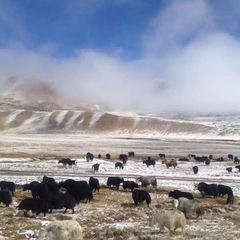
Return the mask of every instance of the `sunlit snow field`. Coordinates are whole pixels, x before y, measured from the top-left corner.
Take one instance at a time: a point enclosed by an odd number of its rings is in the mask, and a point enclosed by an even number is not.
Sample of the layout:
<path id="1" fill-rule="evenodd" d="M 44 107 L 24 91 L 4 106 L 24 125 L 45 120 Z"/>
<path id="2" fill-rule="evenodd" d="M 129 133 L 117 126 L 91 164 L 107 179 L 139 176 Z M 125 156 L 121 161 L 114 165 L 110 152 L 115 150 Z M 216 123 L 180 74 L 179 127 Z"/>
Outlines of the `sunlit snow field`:
<path id="1" fill-rule="evenodd" d="M 76 159 L 77 165 L 71 167 L 58 164 L 58 160 L 50 160 L 46 161 L 42 160 L 20 159 L 2 158 L 0 161 L 0 173 L 8 172 L 14 182 L 21 185 L 29 182 L 35 180 L 41 181 L 43 175 L 52 176 L 58 181 L 62 181 L 71 178 L 78 180 L 88 180 L 90 176 L 96 175 L 99 178 L 100 184 L 106 184 L 107 178 L 109 176 L 120 176 L 134 181 L 139 176 L 146 176 L 146 175 L 159 177 L 158 181 L 158 185 L 174 187 L 187 190 L 193 190 L 193 183 L 198 182 L 198 178 L 206 178 L 206 182 L 210 181 L 219 184 L 227 182 L 227 185 L 231 186 L 236 195 L 240 195 L 240 174 L 232 162 L 212 162 L 208 167 L 203 163 L 199 163 L 192 160 L 189 162 L 182 162 L 178 161 L 178 165 L 176 169 L 172 168 L 166 168 L 165 164 L 162 164 L 162 160 L 157 160 L 154 169 L 152 166 L 148 167 L 142 163 L 142 159 L 139 158 L 129 159 L 127 163 L 124 167 L 124 169 L 115 169 L 115 164 L 118 160 L 113 160 L 95 159 L 88 163 L 85 158 Z M 96 163 L 100 164 L 99 172 L 93 174 L 92 165 Z M 199 166 L 199 171 L 197 175 L 193 174 L 192 167 L 195 166 Z M 233 173 L 228 173 L 225 169 L 231 165 L 233 168 Z M 2 175 L 0 179 L 5 180 L 9 179 L 9 176 Z M 174 178 L 182 178 L 187 181 L 182 181 L 178 179 L 174 180 Z"/>

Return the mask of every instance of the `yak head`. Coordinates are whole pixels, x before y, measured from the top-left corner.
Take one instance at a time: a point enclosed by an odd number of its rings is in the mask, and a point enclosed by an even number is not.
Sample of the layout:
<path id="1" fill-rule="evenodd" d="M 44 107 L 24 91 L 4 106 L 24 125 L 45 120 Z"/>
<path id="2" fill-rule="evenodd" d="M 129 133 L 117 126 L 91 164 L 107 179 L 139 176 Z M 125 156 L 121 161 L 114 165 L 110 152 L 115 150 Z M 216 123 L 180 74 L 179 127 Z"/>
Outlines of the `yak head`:
<path id="1" fill-rule="evenodd" d="M 29 186 L 31 186 L 29 184 L 25 184 L 23 188 L 23 191 L 29 190 Z"/>
<path id="2" fill-rule="evenodd" d="M 172 197 L 172 193 L 174 192 L 170 191 L 168 197 Z"/>
<path id="3" fill-rule="evenodd" d="M 136 182 L 141 182 L 142 181 L 142 177 L 137 177 L 136 180 Z"/>

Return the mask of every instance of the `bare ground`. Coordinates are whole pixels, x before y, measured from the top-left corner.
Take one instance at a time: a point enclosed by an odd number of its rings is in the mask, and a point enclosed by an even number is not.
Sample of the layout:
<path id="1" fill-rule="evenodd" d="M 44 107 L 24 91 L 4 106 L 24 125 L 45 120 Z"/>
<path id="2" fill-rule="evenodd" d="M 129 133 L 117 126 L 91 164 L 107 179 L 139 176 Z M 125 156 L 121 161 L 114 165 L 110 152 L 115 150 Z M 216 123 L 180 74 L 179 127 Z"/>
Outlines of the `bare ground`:
<path id="1" fill-rule="evenodd" d="M 18 240 L 29 239 L 41 239 L 41 233 L 46 223 L 55 219 L 62 220 L 75 218 L 84 229 L 84 239 L 144 239 L 148 240 L 157 239 L 240 239 L 240 230 L 239 232 L 240 219 L 239 215 L 240 211 L 239 198 L 235 197 L 235 205 L 231 206 L 225 205 L 226 199 L 224 198 L 212 199 L 208 198 L 202 200 L 205 207 L 205 214 L 198 219 L 187 219 L 187 229 L 185 233 L 181 234 L 180 230 L 172 234 L 166 230 L 160 234 L 157 226 L 149 228 L 148 219 L 152 214 L 160 209 L 172 209 L 171 200 L 166 196 L 170 188 L 166 188 L 148 189 L 152 197 L 152 203 L 149 209 L 145 203 L 143 203 L 136 207 L 133 203 L 131 196 L 131 192 L 126 192 L 122 190 L 118 192 L 113 189 L 101 188 L 99 194 L 94 194 L 94 200 L 90 203 L 81 203 L 75 208 L 76 214 L 69 213 L 63 214 L 63 210 L 55 210 L 54 214 L 49 214 L 45 217 L 41 214 L 34 218 L 27 218 L 20 215 L 15 207 L 19 202 L 30 194 L 17 189 L 12 207 L 6 208 L 0 207 L 0 231 L 1 235 L 10 239 Z M 192 193 L 197 199 L 200 194 Z"/>
<path id="2" fill-rule="evenodd" d="M 158 156 L 159 153 L 166 153 L 167 157 L 178 156 L 185 156 L 189 154 L 206 155 L 212 154 L 217 157 L 222 157 L 226 158 L 229 153 L 240 156 L 240 141 L 205 140 L 172 139 L 154 138 L 147 138 L 142 136 L 134 135 L 127 136 L 95 135 L 59 134 L 24 134 L 16 135 L 0 135 L 0 157 L 26 157 L 51 158 L 72 157 L 76 158 L 83 157 L 89 151 L 96 155 L 100 153 L 103 155 L 109 153 L 116 156 L 122 153 L 126 153 L 129 151 L 135 151 L 136 155 Z"/>

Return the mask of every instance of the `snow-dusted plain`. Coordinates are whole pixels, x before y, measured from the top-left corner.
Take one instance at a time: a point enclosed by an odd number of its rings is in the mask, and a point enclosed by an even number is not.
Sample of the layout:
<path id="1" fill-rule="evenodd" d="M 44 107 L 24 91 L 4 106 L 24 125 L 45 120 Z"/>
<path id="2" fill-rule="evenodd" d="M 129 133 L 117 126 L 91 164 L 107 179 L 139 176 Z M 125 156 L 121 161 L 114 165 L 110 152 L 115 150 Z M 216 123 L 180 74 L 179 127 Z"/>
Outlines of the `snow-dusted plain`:
<path id="1" fill-rule="evenodd" d="M 106 184 L 107 178 L 109 176 L 120 176 L 134 181 L 139 176 L 156 176 L 158 178 L 158 185 L 168 187 L 168 186 L 180 189 L 194 191 L 193 183 L 199 182 L 198 179 L 202 179 L 207 182 L 210 181 L 219 184 L 226 184 L 232 187 L 235 194 L 240 196 L 240 174 L 231 161 L 221 162 L 212 161 L 208 167 L 203 163 L 199 163 L 193 160 L 186 162 L 178 161 L 178 165 L 176 169 L 172 168 L 166 168 L 165 164 L 162 164 L 161 160 L 158 159 L 154 169 L 152 166 L 148 167 L 142 163 L 142 158 L 130 158 L 124 168 L 125 169 L 115 169 L 115 163 L 119 160 L 115 159 L 114 160 L 96 159 L 96 157 L 93 161 L 87 162 L 85 158 L 76 159 L 77 165 L 71 167 L 58 164 L 58 160 L 49 160 L 47 161 L 41 160 L 23 159 L 3 158 L 0 161 L 0 173 L 9 173 L 5 176 L 1 176 L 1 180 L 8 180 L 10 175 L 13 180 L 18 184 L 22 185 L 35 180 L 41 181 L 43 175 L 52 176 L 58 180 L 56 181 L 62 181 L 71 178 L 78 180 L 88 180 L 90 176 L 96 175 L 98 177 L 101 184 Z M 92 165 L 99 162 L 100 166 L 99 172 L 93 173 Z M 193 166 L 199 166 L 199 172 L 196 176 L 192 170 Z M 233 173 L 228 173 L 225 168 L 231 166 L 233 167 Z"/>
<path id="2" fill-rule="evenodd" d="M 162 114 L 158 116 L 150 114 L 145 116 L 137 113 L 127 113 L 120 110 L 106 112 L 98 106 L 78 105 L 77 110 L 61 96 L 54 94 L 45 102 L 45 89 L 49 89 L 48 93 L 53 92 L 49 85 L 34 86 L 36 96 L 29 101 L 29 93 L 19 79 L 8 79 L 13 80 L 9 89 L 0 96 L 0 180 L 9 180 L 21 185 L 36 180 L 41 182 L 43 175 L 54 177 L 58 182 L 70 178 L 77 180 L 88 180 L 90 176 L 96 176 L 102 185 L 106 184 L 107 176 L 122 176 L 126 179 L 135 181 L 137 176 L 144 175 L 150 175 L 158 177 L 158 188 L 147 187 L 152 199 L 151 208 L 147 207 L 145 203 L 137 207 L 134 207 L 131 192 L 120 190 L 101 188 L 99 194 L 95 194 L 92 203 L 81 203 L 75 207 L 75 214 L 67 213 L 63 215 L 63 210 L 54 210 L 53 214 L 49 214 L 45 217 L 41 214 L 35 218 L 24 218 L 18 211 L 16 207 L 23 198 L 31 196 L 30 192 L 23 192 L 21 186 L 17 188 L 13 201 L 9 208 L 0 207 L 0 239 L 28 240 L 43 239 L 39 234 L 46 225 L 55 220 L 76 219 L 84 229 L 84 239 L 101 240 L 129 239 L 133 240 L 180 239 L 188 240 L 196 239 L 240 240 L 239 224 L 240 220 L 240 175 L 232 162 L 228 162 L 226 158 L 229 153 L 240 158 L 240 114 L 231 115 L 203 116 L 182 116 L 172 117 Z M 201 200 L 205 208 L 205 214 L 198 219 L 187 219 L 187 230 L 185 234 L 177 233 L 169 234 L 168 229 L 161 235 L 157 226 L 150 228 L 148 224 L 148 218 L 159 209 L 171 208 L 168 192 L 173 189 L 177 189 L 193 192 L 194 197 Z M 215 158 L 223 156 L 226 161 L 222 163 L 218 162 L 211 162 L 210 166 L 206 166 L 202 163 L 190 162 L 178 162 L 177 169 L 167 168 L 158 160 L 154 169 L 143 164 L 141 159 L 150 155 L 157 160 L 159 153 L 166 153 L 169 158 L 195 154 L 199 156 L 213 154 Z M 235 197 L 233 206 L 226 204 L 226 197 L 214 199 L 210 198 L 202 199 L 198 191 L 194 191 L 193 184 L 202 181 L 232 186 Z M 123 170 L 113 168 L 119 153 L 126 153 L 134 150 L 137 157 L 129 160 L 127 164 Z M 116 157 L 111 161 L 94 159 L 94 161 L 87 163 L 83 156 L 89 151 L 96 155 L 100 153 L 104 156 L 107 152 Z M 57 160 L 63 157 L 77 158 L 77 167 L 67 168 L 59 164 Z M 100 163 L 100 169 L 98 173 L 93 173 L 91 168 L 93 163 Z M 195 165 L 199 165 L 199 175 L 194 175 L 191 168 Z M 228 173 L 225 169 L 230 166 L 234 168 L 233 173 Z"/>
<path id="3" fill-rule="evenodd" d="M 121 186 L 119 192 L 107 189 L 100 189 L 100 194 L 94 194 L 94 201 L 87 204 L 81 203 L 75 207 L 76 214 L 72 215 L 70 211 L 66 214 L 62 214 L 63 210 L 54 210 L 54 214 L 48 214 L 45 218 L 40 214 L 37 218 L 31 219 L 21 217 L 17 217 L 17 211 L 15 208 L 18 204 L 20 199 L 30 195 L 30 193 L 24 192 L 20 189 L 17 190 L 12 206 L 8 209 L 0 208 L 0 215 L 5 216 L 4 213 L 12 217 L 12 224 L 15 224 L 16 231 L 13 237 L 21 236 L 21 239 L 41 239 L 41 233 L 47 224 L 57 219 L 76 219 L 84 229 L 85 239 L 131 239 L 135 240 L 140 239 L 159 239 L 212 239 L 217 236 L 220 239 L 228 239 L 226 230 L 231 232 L 232 239 L 239 239 L 240 233 L 236 230 L 235 219 L 235 211 L 239 212 L 238 197 L 240 190 L 239 173 L 234 168 L 233 173 L 227 173 L 226 167 L 234 165 L 231 161 L 221 162 L 211 162 L 210 166 L 206 166 L 202 163 L 190 162 L 178 162 L 176 169 L 168 168 L 158 159 L 155 168 L 149 167 L 142 163 L 142 158 L 135 157 L 129 159 L 123 170 L 114 168 L 115 164 L 118 160 L 95 159 L 91 162 L 87 162 L 85 158 L 77 158 L 77 167 L 68 167 L 58 164 L 58 160 L 53 159 L 47 160 L 43 160 L 27 158 L 0 158 L 0 169 L 1 180 L 11 180 L 18 184 L 22 185 L 34 180 L 41 181 L 44 174 L 54 177 L 58 182 L 70 178 L 77 180 L 88 180 L 90 176 L 96 176 L 102 185 L 106 185 L 107 175 L 122 176 L 135 181 L 137 176 L 144 175 L 150 175 L 158 177 L 158 188 L 153 190 L 152 186 L 148 188 L 152 198 L 151 208 L 148 208 L 145 203 L 138 207 L 134 207 L 132 202 L 131 193 L 122 191 Z M 186 191 L 194 192 L 194 184 L 200 178 L 205 178 L 218 184 L 222 183 L 232 187 L 235 195 L 235 206 L 226 206 L 226 198 L 212 199 L 203 199 L 204 204 L 206 211 L 205 215 L 197 220 L 191 219 L 187 221 L 187 233 L 183 235 L 179 232 L 173 235 L 169 235 L 168 231 L 160 235 L 159 230 L 157 226 L 153 227 L 148 227 L 148 219 L 155 212 L 163 208 L 171 209 L 171 204 L 167 194 L 168 189 L 178 189 Z M 7 222 L 7 218 L 2 218 L 3 234 L 5 236 L 9 234 Z M 92 165 L 99 162 L 100 166 L 99 172 L 93 174 Z M 192 165 L 198 165 L 200 170 L 198 175 L 194 175 L 192 171 Z M 199 192 L 195 190 L 195 196 L 200 196 Z M 180 181 L 173 178 L 181 178 L 184 179 Z M 228 218 L 227 222 L 223 221 Z M 225 227 L 221 227 L 223 223 Z"/>
<path id="4" fill-rule="evenodd" d="M 240 233 L 238 229 L 240 210 L 239 202 L 240 188 L 240 175 L 232 162 L 227 160 L 227 154 L 231 153 L 240 157 L 239 141 L 202 140 L 150 138 L 143 136 L 136 137 L 132 136 L 99 136 L 60 134 L 39 135 L 2 135 L 0 139 L 0 180 L 10 180 L 20 185 L 36 180 L 41 181 L 44 175 L 54 177 L 58 182 L 71 178 L 77 180 L 88 180 L 91 175 L 98 178 L 101 185 L 106 185 L 108 176 L 121 176 L 128 180 L 136 180 L 137 176 L 146 175 L 156 176 L 158 180 L 158 189 L 148 188 L 152 198 L 151 208 L 147 207 L 145 203 L 135 208 L 130 192 L 124 192 L 121 187 L 119 192 L 103 188 L 99 190 L 101 194 L 94 194 L 94 201 L 88 204 L 82 203 L 76 206 L 74 216 L 70 212 L 63 214 L 63 210 L 55 210 L 53 214 L 49 214 L 44 218 L 42 214 L 36 218 L 30 219 L 18 216 L 16 207 L 23 198 L 31 195 L 27 192 L 23 192 L 21 188 L 17 189 L 11 208 L 0 208 L 0 235 L 7 237 L 12 236 L 6 239 L 40 239 L 39 234 L 48 223 L 58 219 L 77 219 L 84 229 L 84 239 L 152 239 L 240 239 Z M 157 227 L 149 228 L 148 219 L 155 212 L 163 208 L 171 208 L 170 200 L 167 195 L 169 190 L 176 189 L 193 192 L 196 198 L 200 198 L 199 192 L 194 189 L 194 184 L 201 181 L 227 185 L 232 187 L 235 197 L 234 206 L 226 206 L 226 197 L 214 199 L 201 199 L 207 211 L 201 219 L 191 219 L 187 221 L 187 230 L 186 234 L 169 235 L 168 231 L 160 235 Z M 166 153 L 168 158 L 177 157 L 186 157 L 190 152 L 201 156 L 213 154 L 215 159 L 223 155 L 225 162 L 211 162 L 210 166 L 193 161 L 187 162 L 179 162 L 176 169 L 166 167 L 159 158 L 158 153 Z M 114 168 L 120 153 L 126 153 L 135 150 L 136 158 L 130 158 L 123 170 Z M 107 153 L 111 154 L 113 160 L 95 159 L 91 162 L 87 162 L 83 156 L 90 150 L 96 157 L 99 152 L 103 157 Z M 77 160 L 77 166 L 65 167 L 57 161 L 63 157 L 69 157 Z M 149 155 L 157 161 L 155 168 L 147 166 L 141 162 Z M 96 163 L 100 163 L 99 173 L 93 173 L 91 166 Z M 199 173 L 194 175 L 191 168 L 195 165 L 199 166 Z M 226 168 L 232 166 L 233 173 L 227 173 Z"/>

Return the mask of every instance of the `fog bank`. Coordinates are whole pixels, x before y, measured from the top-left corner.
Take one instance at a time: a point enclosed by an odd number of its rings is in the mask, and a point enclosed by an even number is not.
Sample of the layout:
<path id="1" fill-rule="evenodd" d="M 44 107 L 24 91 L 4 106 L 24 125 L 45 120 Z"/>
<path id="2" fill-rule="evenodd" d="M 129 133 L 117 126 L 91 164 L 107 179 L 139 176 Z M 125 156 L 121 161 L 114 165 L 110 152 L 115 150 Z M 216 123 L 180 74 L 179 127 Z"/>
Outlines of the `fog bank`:
<path id="1" fill-rule="evenodd" d="M 56 58 L 45 51 L 30 51 L 26 47 L 12 46 L 0 49 L 0 83 L 11 76 L 17 76 L 27 82 L 44 81 L 49 82 L 54 89 L 58 91 L 60 95 L 81 103 L 96 104 L 110 107 L 112 109 L 119 109 L 133 111 L 181 113 L 230 113 L 239 111 L 240 94 L 237 93 L 240 86 L 240 42 L 233 28 L 227 28 L 221 24 L 225 15 L 222 9 L 216 7 L 208 1 L 197 1 L 188 0 L 184 1 L 168 1 L 164 8 L 160 9 L 158 13 L 149 23 L 147 28 L 143 32 L 141 42 L 140 57 L 132 60 L 126 59 L 116 52 L 110 54 L 106 52 L 88 49 L 76 49 L 74 56 L 67 58 Z M 237 19 L 240 15 L 235 12 L 233 17 Z M 240 5 L 234 1 L 233 8 Z M 225 21 L 232 22 L 232 18 Z M 0 88 L 4 88 L 1 83 Z"/>

